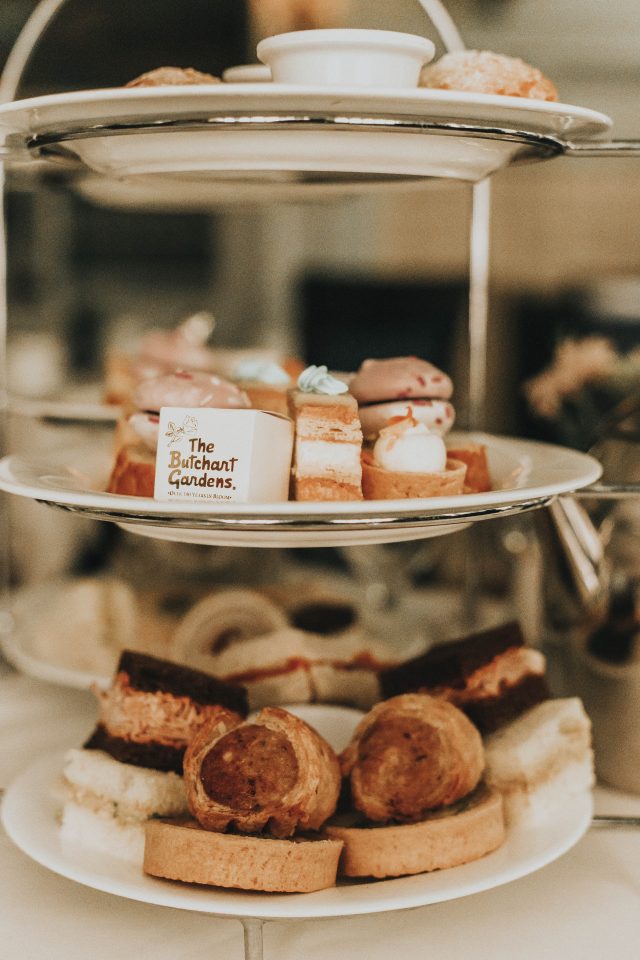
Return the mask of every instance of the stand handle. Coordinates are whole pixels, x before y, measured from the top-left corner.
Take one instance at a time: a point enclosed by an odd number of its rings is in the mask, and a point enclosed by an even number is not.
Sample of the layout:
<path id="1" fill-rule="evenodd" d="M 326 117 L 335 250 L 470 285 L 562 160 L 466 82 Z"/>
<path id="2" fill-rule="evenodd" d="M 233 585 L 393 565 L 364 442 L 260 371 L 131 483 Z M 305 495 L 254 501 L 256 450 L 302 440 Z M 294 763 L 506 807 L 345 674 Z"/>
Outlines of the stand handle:
<path id="1" fill-rule="evenodd" d="M 618 500 L 636 498 L 640 498 L 640 484 L 628 483 L 630 484 L 613 484 L 601 482 L 577 490 L 571 494 L 571 497 L 578 499 L 603 499 Z"/>
<path id="2" fill-rule="evenodd" d="M 613 157 L 617 158 L 632 157 L 640 157 L 640 140 L 615 140 L 607 142 L 588 144 L 580 144 L 569 142 L 564 143 L 562 151 L 565 156 L 572 158 L 602 158 Z"/>
<path id="3" fill-rule="evenodd" d="M 16 94 L 25 69 L 39 40 L 66 0 L 41 0 L 27 20 L 17 38 L 9 54 L 0 78 L 0 103 L 12 101 L 16 98 Z"/>

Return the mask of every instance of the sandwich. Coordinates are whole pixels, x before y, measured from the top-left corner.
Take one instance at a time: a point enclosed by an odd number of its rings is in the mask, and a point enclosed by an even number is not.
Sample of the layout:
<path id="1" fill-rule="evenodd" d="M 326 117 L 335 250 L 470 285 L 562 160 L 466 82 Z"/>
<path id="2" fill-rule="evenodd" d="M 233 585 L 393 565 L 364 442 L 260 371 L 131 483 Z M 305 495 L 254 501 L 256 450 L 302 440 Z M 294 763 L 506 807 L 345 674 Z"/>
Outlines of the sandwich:
<path id="1" fill-rule="evenodd" d="M 247 690 L 250 709 L 287 703 L 318 702 L 336 703 L 368 709 L 379 699 L 378 673 L 398 661 L 397 649 L 393 645 L 371 639 L 363 628 L 356 609 L 342 597 L 320 594 L 291 604 L 287 611 L 257 591 L 235 588 L 212 594 L 196 604 L 179 625 L 173 640 L 173 653 L 178 661 L 209 671 L 224 680 L 242 684 Z"/>
<path id="2" fill-rule="evenodd" d="M 198 728 L 211 719 L 216 720 L 223 707 L 242 718 L 248 711 L 246 692 L 240 685 L 227 683 L 205 673 L 145 654 L 123 650 L 113 682 L 108 689 L 95 691 L 100 704 L 100 713 L 97 726 L 85 744 L 85 748 L 103 750 L 115 759 L 130 764 L 181 774 L 185 749 Z"/>
<path id="3" fill-rule="evenodd" d="M 589 794 L 594 783 L 593 759 L 590 722 L 579 697 L 549 699 L 535 706 L 484 739 L 487 783 L 502 794 L 507 822 L 512 825 L 535 826 L 554 818 L 579 798 Z"/>
<path id="4" fill-rule="evenodd" d="M 140 767 L 118 761 L 103 751 L 94 749 L 72 749 L 65 754 L 62 783 L 65 797 L 61 822 L 61 837 L 64 843 L 79 844 L 131 862 L 141 862 L 144 848 L 144 823 L 149 817 L 164 816 L 184 816 L 189 812 L 182 777 L 175 773 Z"/>
<path id="5" fill-rule="evenodd" d="M 66 842 L 78 843 L 133 862 L 141 862 L 144 846 L 144 824 L 149 817 L 187 815 L 188 807 L 182 776 L 182 762 L 185 750 L 196 730 L 205 723 L 223 731 L 240 722 L 247 711 L 245 690 L 206 675 L 148 655 L 123 651 L 112 686 L 106 691 L 94 690 L 100 702 L 100 713 L 97 726 L 82 749 L 72 749 L 65 757 L 63 776 L 64 802 L 61 821 L 61 837 Z"/>
<path id="6" fill-rule="evenodd" d="M 411 691 L 423 691 L 454 704 L 469 717 L 483 734 L 494 731 L 532 706 L 548 698 L 549 691 L 546 679 L 546 661 L 542 652 L 526 645 L 519 625 L 515 621 L 456 640 L 436 645 L 423 654 L 380 673 L 381 695 L 383 699 Z"/>

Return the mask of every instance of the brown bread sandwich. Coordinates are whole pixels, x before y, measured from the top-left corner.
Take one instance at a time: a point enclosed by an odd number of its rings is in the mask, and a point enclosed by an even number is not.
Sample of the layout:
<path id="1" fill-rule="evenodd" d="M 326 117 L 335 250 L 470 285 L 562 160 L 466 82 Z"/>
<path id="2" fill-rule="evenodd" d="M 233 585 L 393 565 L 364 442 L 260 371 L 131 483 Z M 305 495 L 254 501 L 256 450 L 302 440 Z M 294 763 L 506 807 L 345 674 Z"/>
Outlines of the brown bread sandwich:
<path id="1" fill-rule="evenodd" d="M 223 708 L 242 719 L 248 712 L 246 692 L 242 686 L 225 682 L 205 673 L 145 654 L 131 651 L 123 651 L 110 689 L 95 691 L 100 703 L 100 714 L 97 726 L 85 745 L 85 749 L 100 749 L 122 762 L 181 774 L 186 747 L 200 727 L 211 720 L 216 721 Z"/>
<path id="2" fill-rule="evenodd" d="M 550 696 L 545 676 L 546 662 L 542 652 L 525 645 L 521 629 L 515 621 L 456 640 L 435 645 L 424 654 L 380 674 L 381 696 L 387 698 L 402 693 L 420 690 L 452 703 L 464 711 L 483 734 L 495 730 L 527 709 Z"/>
<path id="3" fill-rule="evenodd" d="M 182 760 L 187 744 L 197 729 L 205 722 L 223 731 L 241 722 L 246 712 L 246 692 L 240 687 L 227 684 L 203 673 L 178 666 L 174 663 L 131 651 L 123 651 L 113 683 L 107 691 L 95 690 L 101 705 L 98 725 L 83 748 L 70 750 L 65 757 L 63 772 L 64 803 L 61 820 L 61 837 L 64 842 L 84 845 L 135 862 L 141 862 L 144 848 L 144 824 L 149 817 L 187 815 L 188 809 L 182 774 Z"/>

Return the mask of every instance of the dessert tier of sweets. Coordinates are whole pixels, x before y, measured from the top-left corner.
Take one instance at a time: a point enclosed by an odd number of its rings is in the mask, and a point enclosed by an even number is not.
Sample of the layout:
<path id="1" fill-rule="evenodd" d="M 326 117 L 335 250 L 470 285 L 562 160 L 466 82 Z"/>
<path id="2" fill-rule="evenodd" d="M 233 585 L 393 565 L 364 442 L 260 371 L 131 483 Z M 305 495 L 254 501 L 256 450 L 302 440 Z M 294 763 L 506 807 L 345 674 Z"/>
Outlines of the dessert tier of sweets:
<path id="1" fill-rule="evenodd" d="M 240 349 L 217 346 L 212 338 L 216 325 L 215 317 L 206 310 L 189 316 L 173 329 L 152 328 L 140 335 L 129 350 L 111 350 L 106 355 L 104 397 L 105 403 L 122 406 L 127 413 L 136 407 L 135 390 L 142 381 L 173 373 L 178 369 L 209 373 L 241 383 L 251 396 L 254 389 L 261 409 L 271 409 L 275 403 L 278 412 L 286 413 L 286 389 L 303 368 L 302 362 L 275 349 L 257 347 Z"/>
<path id="2" fill-rule="evenodd" d="M 490 467 L 485 447 L 478 443 L 455 444 L 445 440 L 456 418 L 452 401 L 453 385 L 449 376 L 427 361 L 411 356 L 365 361 L 354 374 L 332 375 L 325 366 L 308 366 L 293 382 L 287 370 L 272 362 L 246 358 L 234 366 L 235 375 L 227 377 L 197 369 L 179 370 L 138 381 L 128 403 L 132 411 L 120 422 L 116 435 L 116 460 L 108 485 L 108 492 L 153 497 L 159 414 L 163 407 L 257 410 L 291 418 L 294 433 L 288 498 L 299 501 L 348 501 L 438 497 L 483 492 L 491 489 Z M 267 465 L 257 461 L 254 470 L 268 469 Z"/>
<path id="3" fill-rule="evenodd" d="M 447 53 L 422 67 L 418 83 L 420 87 L 523 98 L 544 101 L 558 101 L 558 94 L 554 83 L 538 69 L 520 58 L 486 50 L 462 50 Z M 190 67 L 163 66 L 145 73 L 127 83 L 126 87 L 170 86 L 220 83 L 220 78 Z"/>
<path id="4" fill-rule="evenodd" d="M 516 624 L 435 646 L 424 656 L 387 670 L 379 677 L 378 700 L 364 713 L 337 708 L 341 724 L 351 724 L 337 752 L 319 730 L 283 705 L 274 704 L 250 715 L 245 687 L 167 661 L 124 651 L 109 689 L 100 693 L 99 724 L 84 746 L 67 752 L 63 773 L 65 797 L 61 820 L 62 839 L 133 862 L 151 876 L 191 883 L 261 891 L 308 892 L 332 886 L 344 878 L 385 878 L 445 869 L 483 857 L 501 845 L 513 824 L 532 828 L 553 821 L 565 807 L 590 792 L 593 780 L 590 723 L 578 698 L 552 699 L 544 683 L 544 657 L 524 644 Z"/>

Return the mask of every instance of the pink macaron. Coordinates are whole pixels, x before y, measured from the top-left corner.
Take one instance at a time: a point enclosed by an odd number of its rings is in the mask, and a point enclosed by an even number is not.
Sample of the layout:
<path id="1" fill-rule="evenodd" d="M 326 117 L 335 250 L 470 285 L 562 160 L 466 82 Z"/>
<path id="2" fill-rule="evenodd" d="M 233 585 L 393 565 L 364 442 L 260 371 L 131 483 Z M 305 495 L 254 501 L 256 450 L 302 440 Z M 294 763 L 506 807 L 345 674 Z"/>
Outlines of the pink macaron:
<path id="1" fill-rule="evenodd" d="M 455 421 L 455 411 L 453 406 L 449 401 L 434 399 L 410 399 L 412 400 L 392 401 L 376 404 L 372 404 L 359 407 L 359 414 L 364 437 L 373 440 L 392 418 L 405 417 L 409 414 L 417 421 L 424 424 L 430 432 L 443 436 L 451 429 Z"/>
<path id="2" fill-rule="evenodd" d="M 425 424 L 432 432 L 444 435 L 452 428 L 455 418 L 455 411 L 449 400 L 453 391 L 453 384 L 449 376 L 429 362 L 413 356 L 376 360 L 365 360 L 350 382 L 349 389 L 358 402 L 363 432 L 366 439 L 373 439 L 392 417 L 405 416 L 409 410 L 415 419 Z"/>
<path id="3" fill-rule="evenodd" d="M 134 395 L 134 401 L 139 410 L 157 412 L 163 407 L 195 407 L 232 408 L 249 408 L 251 405 L 247 394 L 232 383 L 213 374 L 197 371 L 176 370 L 175 372 L 141 382 L 136 388 Z"/>

